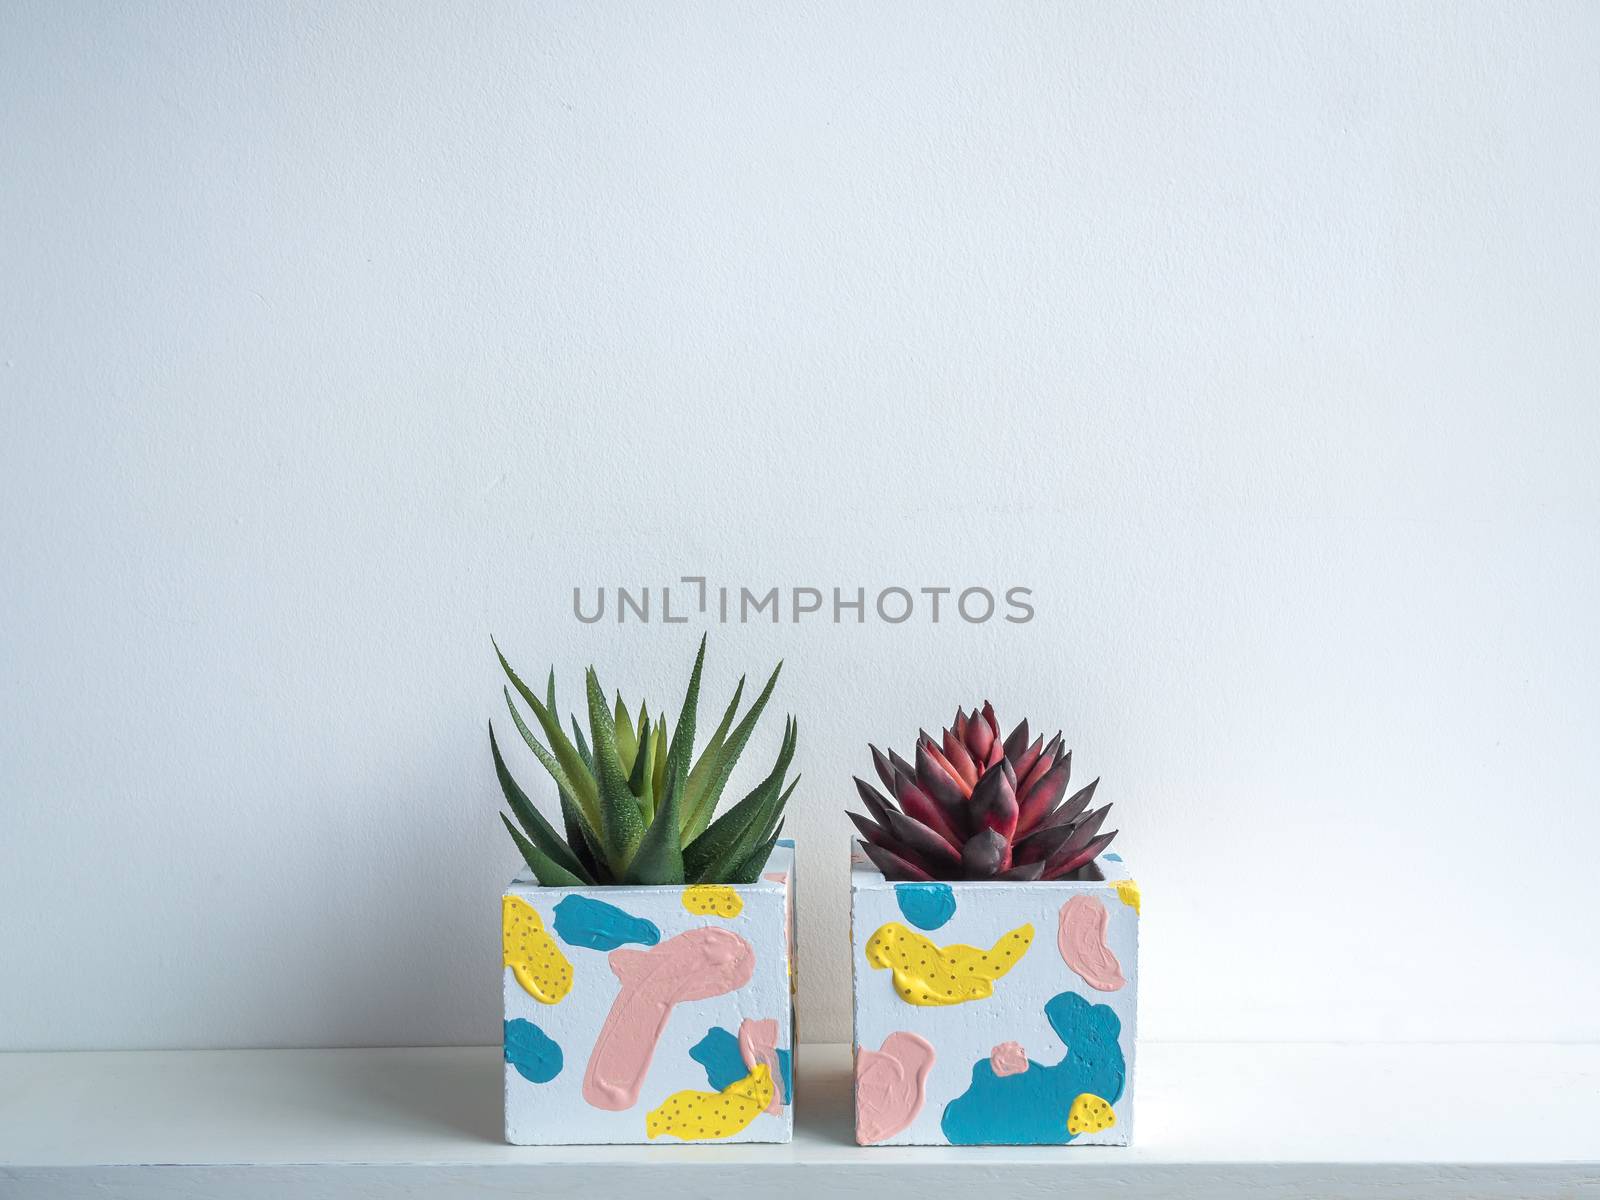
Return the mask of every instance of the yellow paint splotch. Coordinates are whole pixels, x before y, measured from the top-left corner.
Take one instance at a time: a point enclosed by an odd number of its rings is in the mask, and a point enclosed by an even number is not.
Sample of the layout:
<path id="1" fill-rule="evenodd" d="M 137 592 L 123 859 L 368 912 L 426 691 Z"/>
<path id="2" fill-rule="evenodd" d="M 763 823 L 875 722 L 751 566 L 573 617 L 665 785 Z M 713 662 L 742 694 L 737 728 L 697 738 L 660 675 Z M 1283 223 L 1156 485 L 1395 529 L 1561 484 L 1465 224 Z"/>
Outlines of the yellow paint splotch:
<path id="1" fill-rule="evenodd" d="M 730 1137 L 742 1131 L 772 1103 L 775 1085 L 766 1064 L 757 1064 L 746 1077 L 731 1084 L 720 1092 L 685 1090 L 674 1093 L 646 1115 L 646 1130 L 648 1138 L 669 1135 L 686 1140 L 703 1140 Z"/>
<path id="2" fill-rule="evenodd" d="M 1117 1121 L 1111 1104 L 1099 1096 L 1086 1092 L 1078 1095 L 1070 1107 L 1067 1120 L 1068 1134 L 1096 1133 L 1112 1127 Z"/>
<path id="3" fill-rule="evenodd" d="M 518 983 L 539 1002 L 550 1005 L 560 1002 L 570 991 L 573 979 L 573 968 L 552 937 L 546 932 L 541 917 L 531 904 L 517 896 L 505 895 L 503 899 L 503 964 L 511 968 Z"/>
<path id="4" fill-rule="evenodd" d="M 739 915 L 743 908 L 743 899 L 733 887 L 726 885 L 701 884 L 687 887 L 682 896 L 682 903 L 686 910 L 697 915 L 716 916 L 730 919 Z"/>
<path id="5" fill-rule="evenodd" d="M 1115 881 L 1113 887 L 1120 900 L 1125 904 L 1134 908 L 1136 913 L 1140 912 L 1141 895 L 1138 885 L 1133 879 Z"/>
<path id="6" fill-rule="evenodd" d="M 894 989 L 905 1002 L 921 1006 L 954 1005 L 991 996 L 994 982 L 1008 972 L 1030 947 L 1034 931 L 1028 924 L 1002 935 L 989 951 L 958 943 L 942 948 L 923 935 L 893 921 L 880 927 L 869 939 L 864 952 L 871 967 L 891 969 Z"/>

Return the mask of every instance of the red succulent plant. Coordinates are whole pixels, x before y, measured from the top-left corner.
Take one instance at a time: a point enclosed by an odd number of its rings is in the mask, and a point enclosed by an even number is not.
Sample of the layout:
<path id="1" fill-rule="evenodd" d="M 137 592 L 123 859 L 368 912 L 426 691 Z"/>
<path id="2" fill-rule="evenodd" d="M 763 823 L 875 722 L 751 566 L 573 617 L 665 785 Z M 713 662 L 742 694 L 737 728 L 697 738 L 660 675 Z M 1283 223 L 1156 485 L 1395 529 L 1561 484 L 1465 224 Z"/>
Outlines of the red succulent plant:
<path id="1" fill-rule="evenodd" d="M 968 713 L 960 710 L 939 741 L 920 730 L 913 762 L 870 746 L 876 772 L 889 796 L 857 777 L 854 782 L 870 816 L 848 813 L 862 835 L 862 849 L 887 878 L 894 880 L 1063 880 L 1089 865 L 1110 843 L 1117 832 L 1100 833 L 1111 805 L 1088 811 L 1099 778 L 1067 797 L 1072 758 L 1058 733 L 1048 741 L 1030 737 L 1026 719 L 1003 739 L 990 703 Z"/>

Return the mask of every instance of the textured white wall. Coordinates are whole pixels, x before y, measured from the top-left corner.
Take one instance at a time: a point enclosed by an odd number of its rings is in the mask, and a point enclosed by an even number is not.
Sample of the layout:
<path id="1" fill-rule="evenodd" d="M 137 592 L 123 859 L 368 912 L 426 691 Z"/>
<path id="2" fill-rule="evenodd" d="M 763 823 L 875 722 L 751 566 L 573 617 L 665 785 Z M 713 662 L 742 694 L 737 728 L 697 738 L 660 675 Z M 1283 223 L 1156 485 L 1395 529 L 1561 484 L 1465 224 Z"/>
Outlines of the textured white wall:
<path id="1" fill-rule="evenodd" d="M 699 627 L 582 627 L 569 615 L 572 585 L 666 583 L 687 572 L 738 585 L 1032 585 L 1038 614 L 1030 625 L 763 625 L 712 631 L 710 685 L 787 658 L 777 703 L 800 716 L 803 1026 L 810 1038 L 847 1036 L 845 817 L 867 740 L 902 745 L 965 700 L 1068 729 L 1081 771 L 1103 774 L 1146 898 L 1143 1030 L 1153 1038 L 1598 1038 L 1599 640 L 1600 10 L 1589 4 L 679 5 L 65 5 L 39 0 L 0 9 L 0 1046 L 24 1048 L 491 1041 L 497 1032 L 497 891 L 516 859 L 501 829 L 483 726 L 500 704 L 490 631 L 533 673 L 554 661 L 570 699 L 586 662 L 635 694 L 676 695 Z"/>

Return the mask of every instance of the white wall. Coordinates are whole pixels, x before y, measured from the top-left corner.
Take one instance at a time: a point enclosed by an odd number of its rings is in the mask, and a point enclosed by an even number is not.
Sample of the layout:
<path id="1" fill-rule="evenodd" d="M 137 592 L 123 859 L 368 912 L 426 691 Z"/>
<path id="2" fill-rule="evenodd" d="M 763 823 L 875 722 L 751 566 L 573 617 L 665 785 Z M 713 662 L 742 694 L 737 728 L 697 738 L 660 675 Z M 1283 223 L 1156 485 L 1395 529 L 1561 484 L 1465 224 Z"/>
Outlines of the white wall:
<path id="1" fill-rule="evenodd" d="M 610 681 L 675 702 L 700 627 L 583 627 L 569 614 L 572 585 L 661 584 L 689 572 L 736 585 L 1031 585 L 1032 624 L 772 625 L 712 629 L 712 690 L 785 657 L 779 703 L 801 718 L 804 1032 L 848 1036 L 844 815 L 868 740 L 903 745 L 966 700 L 1067 729 L 1081 770 L 1102 775 L 1146 896 L 1144 1028 L 1151 1038 L 1597 1038 L 1599 546 L 1600 8 L 1584 4 L 691 5 L 66 5 L 40 0 L 0 9 L 0 1045 L 17 1048 L 491 1041 L 498 1032 L 497 891 L 516 859 L 499 825 L 484 723 L 501 710 L 490 631 L 534 674 L 553 661 L 570 699 L 588 661 Z"/>

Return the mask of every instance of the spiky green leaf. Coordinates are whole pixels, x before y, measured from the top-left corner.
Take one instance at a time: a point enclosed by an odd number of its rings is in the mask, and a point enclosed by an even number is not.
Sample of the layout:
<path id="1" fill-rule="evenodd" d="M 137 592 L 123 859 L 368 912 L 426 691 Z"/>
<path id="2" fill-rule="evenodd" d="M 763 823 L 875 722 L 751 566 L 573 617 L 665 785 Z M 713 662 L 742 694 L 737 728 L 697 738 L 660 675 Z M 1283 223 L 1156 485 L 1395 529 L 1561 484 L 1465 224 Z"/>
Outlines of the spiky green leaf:
<path id="1" fill-rule="evenodd" d="M 719 757 L 741 700 L 746 680 L 741 675 L 732 698 L 700 755 L 690 770 L 683 800 L 684 845 L 703 832 L 711 817 L 715 806 L 714 801 L 708 805 L 703 803 L 711 779 L 715 776 Z"/>
<path id="2" fill-rule="evenodd" d="M 624 876 L 623 882 L 650 885 L 682 884 L 685 880 L 682 849 L 679 843 L 678 814 L 678 795 L 682 779 L 669 773 L 664 796 Z"/>
<path id="3" fill-rule="evenodd" d="M 591 777 L 595 776 L 594 760 L 583 731 L 577 720 L 576 716 L 572 714 L 569 718 L 575 738 L 576 747 L 580 757 L 588 769 Z"/>
<path id="4" fill-rule="evenodd" d="M 802 776 L 797 774 L 785 789 L 769 813 L 767 821 L 767 828 L 763 837 L 757 840 L 771 840 L 775 838 L 782 827 L 787 805 Z"/>
<path id="5" fill-rule="evenodd" d="M 692 753 L 695 718 L 705 647 L 703 638 L 691 676 L 682 710 L 668 753 L 663 794 L 653 820 L 629 869 L 626 881 L 644 884 L 678 884 L 685 880 L 680 818 L 681 797 L 686 783 L 688 759 Z"/>
<path id="6" fill-rule="evenodd" d="M 729 884 L 750 884 L 756 882 L 766 864 L 770 859 L 778 838 L 781 834 L 781 822 L 770 838 L 761 844 L 737 867 L 728 873 L 725 882 Z"/>
<path id="7" fill-rule="evenodd" d="M 601 838 L 606 859 L 615 874 L 623 876 L 645 832 L 645 827 L 618 755 L 613 715 L 607 705 L 595 673 L 591 668 L 586 676 L 592 750 L 597 769 L 599 821 L 595 824 Z"/>
<path id="8" fill-rule="evenodd" d="M 492 643 L 503 670 L 518 693 L 533 712 L 544 733 L 552 752 L 561 765 L 568 781 L 568 789 L 593 823 L 598 821 L 598 787 L 594 777 L 562 730 L 559 719 L 518 676 L 492 638 Z"/>
<path id="9" fill-rule="evenodd" d="M 586 871 L 579 859 L 532 803 L 508 770 L 498 746 L 491 722 L 489 728 L 492 754 L 497 777 L 507 803 L 528 837 L 547 857 L 562 869 L 586 883 L 594 882 L 592 875 Z"/>
<path id="10" fill-rule="evenodd" d="M 502 688 L 508 710 L 520 735 L 555 782 L 559 790 L 571 794 L 577 791 L 574 783 L 563 765 L 538 739 L 525 722 L 508 689 Z"/>
<path id="11" fill-rule="evenodd" d="M 639 742 L 639 738 L 634 721 L 619 691 L 616 696 L 613 714 L 613 719 L 618 755 L 625 772 L 632 774 Z"/>
<path id="12" fill-rule="evenodd" d="M 647 716 L 642 716 L 639 731 L 639 744 L 628 783 L 629 789 L 637 803 L 643 820 L 648 824 L 652 819 L 655 809 L 656 799 L 652 791 L 653 777 L 653 763 L 649 757 L 653 746 L 652 731 Z"/>
<path id="13" fill-rule="evenodd" d="M 696 731 L 698 696 L 706 647 L 706 638 L 703 634 L 692 671 L 684 702 L 674 729 L 668 752 L 667 775 L 669 780 L 674 773 L 682 775 L 678 797 L 679 805 L 683 800 L 683 789 L 686 785 Z"/>
<path id="14" fill-rule="evenodd" d="M 732 881 L 727 877 L 738 873 L 745 858 L 774 838 L 781 827 L 785 805 L 799 781 L 798 775 L 783 792 L 767 801 L 734 841 L 718 855 L 699 868 L 698 875 L 685 871 L 691 882 L 719 883 Z"/>
<path id="15" fill-rule="evenodd" d="M 534 845 L 510 820 L 505 814 L 501 813 L 501 818 L 538 882 L 543 886 L 554 887 L 582 886 L 585 882 L 563 868 Z"/>
<path id="16" fill-rule="evenodd" d="M 797 727 L 792 719 L 786 723 L 783 741 L 778 758 L 771 772 L 746 796 L 711 824 L 684 852 L 686 876 L 695 881 L 722 882 L 717 876 L 720 872 L 735 869 L 748 856 L 770 828 L 774 811 L 784 802 L 783 779 L 794 753 Z"/>
<path id="17" fill-rule="evenodd" d="M 567 843 L 596 884 L 604 885 L 614 882 L 614 877 L 605 861 L 599 838 L 571 796 L 564 791 L 559 791 L 559 798 Z"/>
<path id="18" fill-rule="evenodd" d="M 652 760 L 654 764 L 652 787 L 653 793 L 658 799 L 664 795 L 666 774 L 666 760 L 669 747 L 667 732 L 667 722 L 665 716 L 660 715 L 652 731 L 652 739 L 655 744 L 652 751 Z"/>

